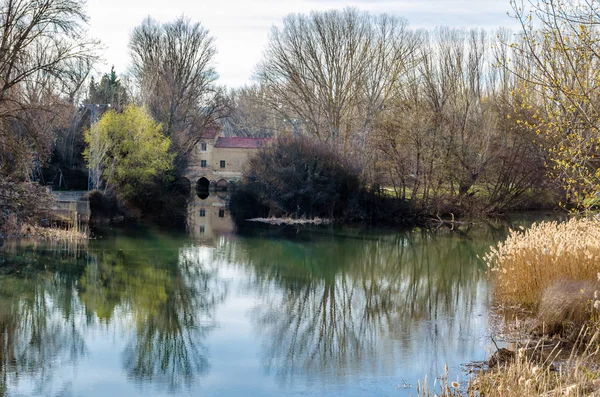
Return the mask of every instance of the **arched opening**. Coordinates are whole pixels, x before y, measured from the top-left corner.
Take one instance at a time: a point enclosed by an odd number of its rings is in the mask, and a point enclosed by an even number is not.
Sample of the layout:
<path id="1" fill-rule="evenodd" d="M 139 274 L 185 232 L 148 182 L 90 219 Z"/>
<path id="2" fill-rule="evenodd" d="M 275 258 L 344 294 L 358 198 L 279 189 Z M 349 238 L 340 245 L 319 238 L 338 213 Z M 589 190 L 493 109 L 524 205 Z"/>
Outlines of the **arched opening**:
<path id="1" fill-rule="evenodd" d="M 217 181 L 216 186 L 216 190 L 220 191 L 224 191 L 227 190 L 228 184 L 228 183 L 225 179 L 221 179 Z"/>
<path id="2" fill-rule="evenodd" d="M 203 177 L 197 181 L 197 190 L 206 190 L 208 191 L 210 186 L 210 182 L 207 178 Z"/>
<path id="3" fill-rule="evenodd" d="M 197 181 L 196 188 L 196 192 L 198 196 L 202 199 L 206 199 L 209 195 L 209 192 L 210 182 L 207 178 L 203 177 Z"/>

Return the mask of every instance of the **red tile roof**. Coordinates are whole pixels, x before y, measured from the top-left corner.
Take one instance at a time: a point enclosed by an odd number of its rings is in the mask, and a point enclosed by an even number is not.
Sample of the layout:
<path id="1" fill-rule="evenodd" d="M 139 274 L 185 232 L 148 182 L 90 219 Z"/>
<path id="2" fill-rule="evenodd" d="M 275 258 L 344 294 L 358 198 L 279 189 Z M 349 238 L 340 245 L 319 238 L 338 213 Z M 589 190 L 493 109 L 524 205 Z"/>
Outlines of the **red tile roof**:
<path id="1" fill-rule="evenodd" d="M 237 137 L 219 137 L 215 145 L 216 148 L 258 148 L 262 146 L 271 140 L 271 138 L 259 138 Z"/>

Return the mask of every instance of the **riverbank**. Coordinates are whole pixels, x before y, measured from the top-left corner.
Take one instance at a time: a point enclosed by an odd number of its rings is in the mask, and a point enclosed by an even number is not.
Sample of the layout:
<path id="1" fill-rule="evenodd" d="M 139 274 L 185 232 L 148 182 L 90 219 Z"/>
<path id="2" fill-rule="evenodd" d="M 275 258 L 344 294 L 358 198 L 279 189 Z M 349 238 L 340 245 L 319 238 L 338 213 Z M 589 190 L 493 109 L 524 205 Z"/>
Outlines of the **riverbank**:
<path id="1" fill-rule="evenodd" d="M 38 227 L 26 224 L 19 227 L 21 228 L 8 232 L 0 233 L 0 240 L 17 239 L 53 240 L 68 240 L 70 241 L 85 240 L 89 238 L 89 233 L 87 227 L 67 227 L 63 228 L 55 227 Z"/>
<path id="2" fill-rule="evenodd" d="M 416 394 L 420 397 L 431 397 L 435 396 L 446 397 L 515 397 L 532 396 L 547 397 L 570 396 L 581 396 L 600 397 L 600 323 L 582 329 L 575 341 L 555 336 L 535 337 L 516 330 L 528 322 L 521 319 L 512 323 L 513 327 L 506 325 L 505 331 L 509 339 L 508 348 L 498 348 L 486 362 L 469 364 L 466 368 L 474 368 L 475 375 L 465 384 L 450 381 L 451 377 L 447 372 L 432 386 L 426 380 L 418 384 Z"/>
<path id="3" fill-rule="evenodd" d="M 507 239 L 492 247 L 484 257 L 494 284 L 494 313 L 499 320 L 492 324 L 492 335 L 507 344 L 506 348 L 496 348 L 489 361 L 480 367 L 468 385 L 449 385 L 443 382 L 438 390 L 433 390 L 424 385 L 420 390 L 420 395 L 506 397 L 529 396 L 600 396 L 600 222 L 595 218 L 575 217 L 565 222 L 544 222 L 510 232 Z"/>

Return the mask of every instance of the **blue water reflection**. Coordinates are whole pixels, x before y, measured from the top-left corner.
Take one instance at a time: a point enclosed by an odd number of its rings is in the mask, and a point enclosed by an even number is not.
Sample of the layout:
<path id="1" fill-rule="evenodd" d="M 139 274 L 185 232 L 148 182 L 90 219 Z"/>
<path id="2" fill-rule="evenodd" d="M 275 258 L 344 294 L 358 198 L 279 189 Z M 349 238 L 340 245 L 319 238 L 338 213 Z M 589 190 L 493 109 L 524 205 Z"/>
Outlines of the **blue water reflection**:
<path id="1" fill-rule="evenodd" d="M 484 266 L 478 257 L 506 233 L 505 225 L 479 226 L 459 231 L 367 231 L 356 228 L 253 228 L 236 234 L 219 201 L 194 203 L 190 212 L 193 217 L 205 207 L 204 216 L 190 220 L 190 234 L 181 236 L 146 230 L 109 235 L 76 246 L 5 242 L 0 257 L 0 396 L 163 396 L 182 395 L 235 396 L 242 395 L 273 396 L 289 395 L 400 396 L 414 395 L 417 381 L 427 376 L 431 380 L 443 373 L 446 362 L 459 381 L 467 380 L 460 364 L 484 359 L 489 350 L 489 289 Z"/>

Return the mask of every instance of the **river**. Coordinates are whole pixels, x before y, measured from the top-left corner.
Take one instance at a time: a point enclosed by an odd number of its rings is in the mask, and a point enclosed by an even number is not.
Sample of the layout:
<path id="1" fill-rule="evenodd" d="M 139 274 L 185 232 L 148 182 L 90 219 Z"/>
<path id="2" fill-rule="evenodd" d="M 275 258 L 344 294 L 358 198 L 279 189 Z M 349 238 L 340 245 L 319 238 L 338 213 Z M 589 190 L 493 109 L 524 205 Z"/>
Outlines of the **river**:
<path id="1" fill-rule="evenodd" d="M 150 229 L 99 231 L 93 240 L 77 244 L 4 241 L 0 253 L 0 396 L 313 396 L 416 396 L 416 382 L 426 377 L 431 385 L 449 367 L 452 381 L 467 382 L 463 364 L 487 358 L 491 348 L 489 325 L 490 291 L 485 264 L 479 259 L 491 245 L 506 236 L 507 224 L 481 224 L 455 230 L 382 230 L 353 227 L 249 227 L 237 232 L 220 197 L 211 196 L 203 200 L 197 198 L 189 207 L 189 233 L 168 232 Z M 514 219 L 512 227 L 530 223 L 530 217 Z"/>

